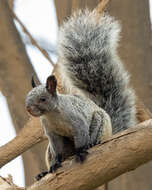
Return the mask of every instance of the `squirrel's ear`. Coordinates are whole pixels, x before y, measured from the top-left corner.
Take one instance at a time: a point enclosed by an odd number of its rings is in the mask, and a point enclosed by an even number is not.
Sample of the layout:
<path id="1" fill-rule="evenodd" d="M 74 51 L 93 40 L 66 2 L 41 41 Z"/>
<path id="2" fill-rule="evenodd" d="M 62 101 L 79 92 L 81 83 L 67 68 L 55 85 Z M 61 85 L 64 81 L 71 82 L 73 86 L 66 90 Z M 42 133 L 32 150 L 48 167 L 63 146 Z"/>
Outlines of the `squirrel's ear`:
<path id="1" fill-rule="evenodd" d="M 47 80 L 46 84 L 46 88 L 50 94 L 54 95 L 52 96 L 56 95 L 56 91 L 57 83 L 56 77 L 53 75 L 52 75 L 48 77 Z"/>
<path id="2" fill-rule="evenodd" d="M 37 86 L 34 80 L 34 75 L 32 75 L 32 78 L 31 83 L 33 88 Z"/>

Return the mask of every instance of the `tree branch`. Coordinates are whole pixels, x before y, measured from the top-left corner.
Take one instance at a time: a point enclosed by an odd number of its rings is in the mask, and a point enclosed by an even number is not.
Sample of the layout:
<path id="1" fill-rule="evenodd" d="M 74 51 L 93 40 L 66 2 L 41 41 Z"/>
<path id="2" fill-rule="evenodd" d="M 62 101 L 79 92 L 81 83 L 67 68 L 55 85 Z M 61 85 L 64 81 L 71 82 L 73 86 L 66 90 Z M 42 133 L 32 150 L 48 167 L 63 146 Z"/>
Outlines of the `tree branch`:
<path id="1" fill-rule="evenodd" d="M 152 119 L 139 124 L 135 127 L 130 128 L 127 130 L 115 135 L 102 144 L 95 147 L 89 150 L 88 159 L 82 164 L 75 163 L 74 160 L 68 160 L 63 163 L 63 167 L 58 170 L 55 174 L 50 174 L 48 175 L 38 182 L 35 183 L 31 186 L 25 189 L 28 190 L 44 190 L 42 189 L 48 190 L 52 189 L 53 190 L 61 190 L 59 189 L 66 190 L 91 190 L 111 180 L 124 173 L 135 169 L 141 165 L 151 160 L 152 158 Z"/>
<path id="2" fill-rule="evenodd" d="M 1 147 L 0 148 L 0 168 L 4 165 L 29 149 L 33 146 L 47 139 L 44 135 L 43 129 L 40 122 L 39 118 L 36 118 L 32 117 L 27 123 L 18 135 L 11 141 L 5 145 Z M 151 113 L 137 98 L 137 117 L 140 122 L 142 122 L 144 121 L 152 118 Z M 58 89 L 61 93 L 66 92 L 63 90 L 65 90 L 59 82 L 58 85 Z M 57 73 L 56 75 L 59 80 L 59 77 Z"/>
<path id="3" fill-rule="evenodd" d="M 37 41 L 35 40 L 29 32 L 21 21 L 17 16 L 12 9 L 11 9 L 14 19 L 19 23 L 23 30 L 26 35 L 27 33 L 27 35 L 30 39 L 32 44 L 36 47 L 38 48 L 38 49 L 44 56 L 52 65 L 54 67 L 55 64 L 54 64 L 52 60 L 49 56 L 47 52 L 48 51 L 46 51 L 38 45 Z"/>
<path id="4" fill-rule="evenodd" d="M 110 0 L 101 0 L 101 1 L 95 9 L 98 13 L 99 15 L 97 16 L 100 16 L 96 19 L 99 19 L 103 13 L 106 8 L 106 7 Z"/>
<path id="5" fill-rule="evenodd" d="M 30 148 L 34 145 L 46 139 L 47 139 L 44 135 L 44 133 L 42 127 L 38 118 L 31 118 L 33 119 L 29 120 L 25 126 L 15 138 L 11 141 L 5 145 L 1 147 L 0 148 L 0 168 L 7 163 L 21 154 Z"/>
<path id="6" fill-rule="evenodd" d="M 13 21 L 13 16 L 8 5 L 8 0 L 0 0 L 0 87 L 2 94 L 6 97 L 13 124 L 17 133 L 17 135 L 27 122 L 29 118 L 25 108 L 25 98 L 27 94 L 31 89 L 31 79 L 32 73 L 35 73 L 28 57 L 26 53 L 24 44 L 23 44 Z M 41 171 L 41 168 L 45 168 L 45 164 L 43 159 L 44 151 L 43 152 L 45 145 L 41 143 L 38 147 L 36 146 L 28 151 L 28 153 L 23 154 L 24 169 L 25 173 L 26 184 L 31 184 L 32 180 L 31 179 L 34 175 L 36 173 Z M 1 122 L 1 136 L 3 133 L 5 127 Z M 35 158 L 35 162 L 32 165 L 32 169 L 29 175 L 29 169 L 31 169 L 31 163 Z M 8 130 L 8 137 L 10 132 Z"/>
<path id="7" fill-rule="evenodd" d="M 77 11 L 79 7 L 79 1 L 77 0 L 72 0 L 72 12 Z"/>
<path id="8" fill-rule="evenodd" d="M 23 188 L 18 187 L 12 182 L 12 178 L 10 175 L 8 178 L 4 178 L 0 176 L 0 189 L 3 190 L 26 190 Z"/>
<path id="9" fill-rule="evenodd" d="M 152 120 L 148 120 L 136 126 L 114 136 L 106 142 L 101 145 L 97 146 L 93 148 L 89 151 L 90 153 L 87 160 L 82 164 L 76 164 L 74 163 L 70 166 L 69 162 L 65 162 L 60 170 L 57 171 L 57 173 L 48 175 L 39 182 L 37 182 L 26 190 L 44 190 L 42 189 L 48 190 L 52 189 L 53 190 L 61 190 L 59 189 L 66 190 L 91 190 L 111 180 L 124 173 L 135 169 L 141 165 L 151 160 L 152 158 Z"/>

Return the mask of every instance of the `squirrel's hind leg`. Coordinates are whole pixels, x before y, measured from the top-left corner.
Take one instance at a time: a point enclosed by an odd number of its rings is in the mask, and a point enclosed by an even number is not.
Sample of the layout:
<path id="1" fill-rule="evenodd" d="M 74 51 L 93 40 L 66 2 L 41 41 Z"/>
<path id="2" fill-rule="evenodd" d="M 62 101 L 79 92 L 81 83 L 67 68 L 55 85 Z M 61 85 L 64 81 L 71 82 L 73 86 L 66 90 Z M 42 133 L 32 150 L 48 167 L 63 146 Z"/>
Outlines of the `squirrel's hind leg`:
<path id="1" fill-rule="evenodd" d="M 112 131 L 111 122 L 109 115 L 102 111 L 98 111 L 94 112 L 94 115 L 93 115 L 91 124 L 89 129 L 91 130 L 89 130 L 90 136 L 90 147 L 92 147 L 100 143 L 101 143 L 102 140 L 106 139 L 108 134 L 109 134 L 110 137 L 112 135 Z"/>
<path id="2" fill-rule="evenodd" d="M 93 115 L 91 124 L 89 129 L 90 139 L 90 147 L 92 147 L 100 143 L 101 138 L 100 138 L 102 133 L 103 127 L 104 120 L 103 122 L 104 117 L 102 117 L 101 113 L 97 112 L 94 112 L 94 115 Z"/>

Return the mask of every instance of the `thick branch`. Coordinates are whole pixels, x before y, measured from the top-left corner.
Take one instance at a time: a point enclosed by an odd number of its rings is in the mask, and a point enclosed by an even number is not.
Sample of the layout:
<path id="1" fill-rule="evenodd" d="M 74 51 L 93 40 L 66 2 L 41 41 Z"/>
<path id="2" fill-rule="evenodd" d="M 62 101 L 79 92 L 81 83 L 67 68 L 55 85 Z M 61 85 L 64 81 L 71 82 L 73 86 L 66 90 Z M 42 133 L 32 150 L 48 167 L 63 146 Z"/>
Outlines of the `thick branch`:
<path id="1" fill-rule="evenodd" d="M 39 182 L 37 182 L 26 190 L 44 190 L 42 189 L 48 190 L 52 189 L 53 190 L 57 189 L 68 190 L 91 190 L 107 182 L 124 173 L 135 169 L 141 165 L 151 160 L 152 158 L 152 120 L 149 120 L 140 124 L 133 128 L 131 128 L 116 135 L 111 139 L 99 146 L 94 147 L 89 151 L 90 153 L 87 160 L 82 164 L 74 164 L 70 165 L 65 163 L 63 167 L 55 174 L 49 174 Z"/>
<path id="2" fill-rule="evenodd" d="M 30 120 L 29 121 L 21 131 L 18 136 L 17 136 L 11 141 L 5 145 L 1 147 L 0 148 L 0 168 L 7 163 L 21 154 L 30 148 L 34 145 L 47 138 L 44 137 L 44 136 L 42 127 L 41 127 L 39 119 L 35 118 L 34 118 Z"/>
<path id="3" fill-rule="evenodd" d="M 75 162 L 68 161 L 64 162 L 63 167 L 59 170 L 58 170 L 56 174 L 49 174 L 39 182 L 34 183 L 33 185 L 27 188 L 27 190 L 41 190 L 43 189 L 48 190 L 52 189 L 53 190 L 57 189 L 68 190 L 90 190 L 99 186 L 105 183 L 126 172 L 132 170 L 145 163 L 152 159 L 152 120 L 149 120 L 136 126 L 114 136 L 106 142 L 101 145 L 97 146 L 93 148 L 89 151 L 90 153 L 87 160 L 82 164 L 75 164 Z"/>
<path id="4" fill-rule="evenodd" d="M 32 73 L 35 73 L 28 57 L 26 53 L 25 47 L 16 28 L 14 24 L 12 15 L 8 5 L 8 1 L 4 0 L 0 0 L 0 88 L 4 96 L 6 97 L 9 109 L 14 126 L 17 133 L 21 130 L 27 122 L 29 118 L 26 112 L 25 107 L 25 99 L 27 94 L 31 88 L 31 79 Z M 40 144 L 42 145 L 33 148 L 23 155 L 23 159 L 26 182 L 27 184 L 31 184 L 31 179 L 36 172 L 40 172 L 41 168 L 45 168 L 45 164 L 43 160 L 43 153 L 44 145 Z M 29 175 L 29 171 L 31 168 L 30 164 L 35 158 L 35 161 L 32 165 L 32 169 Z M 1 133 L 3 136 L 3 128 L 6 127 L 1 124 Z M 9 136 L 9 130 L 8 133 Z"/>

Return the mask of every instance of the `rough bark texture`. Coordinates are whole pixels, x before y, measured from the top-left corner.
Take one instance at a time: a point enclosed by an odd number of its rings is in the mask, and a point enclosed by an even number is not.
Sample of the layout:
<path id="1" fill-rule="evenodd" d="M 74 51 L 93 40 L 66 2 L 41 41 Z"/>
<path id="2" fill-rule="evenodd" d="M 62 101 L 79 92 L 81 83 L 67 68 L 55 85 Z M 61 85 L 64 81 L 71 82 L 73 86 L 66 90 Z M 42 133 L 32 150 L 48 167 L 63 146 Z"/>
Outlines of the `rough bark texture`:
<path id="1" fill-rule="evenodd" d="M 48 190 L 52 189 L 53 190 L 57 189 L 68 190 L 91 190 L 126 172 L 133 170 L 143 164 L 151 160 L 152 158 L 152 120 L 148 120 L 134 128 L 131 128 L 121 133 L 114 136 L 106 142 L 99 146 L 94 147 L 89 151 L 90 153 L 87 160 L 82 164 L 75 164 L 74 162 L 70 166 L 69 162 L 65 162 L 60 170 L 58 170 L 56 174 L 52 174 L 48 175 L 43 179 L 39 182 L 26 189 L 29 190 L 44 190 L 42 189 Z"/>
<path id="2" fill-rule="evenodd" d="M 152 159 L 152 119 L 144 122 L 138 125 L 113 136 L 113 137 L 104 142 L 100 145 L 98 145 L 89 150 L 89 154 L 86 161 L 82 164 L 75 163 L 73 159 L 65 161 L 62 168 L 58 169 L 56 173 L 48 175 L 38 182 L 36 182 L 31 186 L 24 189 L 29 190 L 51 190 L 49 189 L 56 190 L 87 190 L 91 190 L 126 172 L 133 170 L 147 162 Z M 0 178 L 0 187 L 4 181 L 4 183 L 8 181 Z M 9 184 L 12 186 L 13 182 L 9 180 Z M 21 189 L 14 186 L 14 190 Z"/>
<path id="3" fill-rule="evenodd" d="M 18 134 L 20 129 L 24 126 L 28 119 L 28 115 L 26 112 L 24 104 L 25 104 L 25 98 L 27 93 L 31 88 L 30 82 L 32 73 L 34 73 L 33 69 L 28 58 L 26 54 L 25 48 L 15 27 L 13 22 L 13 18 L 7 2 L 6 0 L 0 0 L 0 89 L 6 98 L 7 100 L 13 123 Z M 45 168 L 44 159 L 44 150 L 41 154 L 40 151 L 41 149 L 45 149 L 40 145 L 37 147 L 33 148 L 23 155 L 24 166 L 25 170 L 26 181 L 28 185 L 31 184 L 33 178 L 36 174 L 38 172 L 43 168 Z M 29 174 L 29 170 L 31 169 L 31 162 L 35 159 L 31 172 Z"/>
<path id="4" fill-rule="evenodd" d="M 32 118 L 25 126 L 15 138 L 11 141 L 5 145 L 1 147 L 0 148 L 0 168 L 7 163 L 16 157 L 20 155 L 26 151 L 34 145 L 44 140 L 44 139 L 48 139 L 44 136 L 43 132 L 44 133 L 38 118 Z"/>

